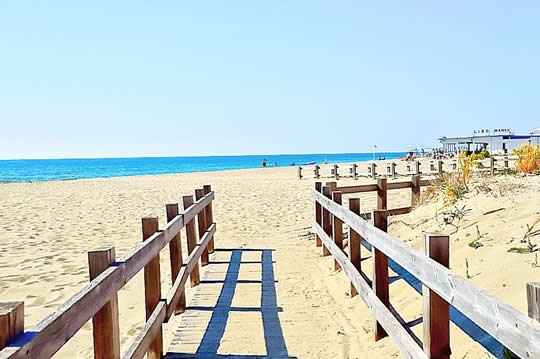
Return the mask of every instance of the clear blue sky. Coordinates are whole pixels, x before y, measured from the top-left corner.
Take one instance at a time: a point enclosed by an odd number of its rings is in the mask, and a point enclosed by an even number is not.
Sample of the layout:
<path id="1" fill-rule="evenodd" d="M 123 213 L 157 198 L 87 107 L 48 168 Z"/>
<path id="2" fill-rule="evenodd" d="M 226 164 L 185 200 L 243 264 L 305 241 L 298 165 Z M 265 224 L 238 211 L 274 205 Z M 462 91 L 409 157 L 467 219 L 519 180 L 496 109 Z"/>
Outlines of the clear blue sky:
<path id="1" fill-rule="evenodd" d="M 467 135 L 477 128 L 511 127 L 520 134 L 540 125 L 540 1 L 404 1 L 386 2 L 368 1 L 157 1 L 12 1 L 0 1 L 0 158 L 112 157 L 125 156 L 370 152 L 374 143 L 382 150 L 405 150 L 411 146 L 436 145 L 440 135 Z"/>

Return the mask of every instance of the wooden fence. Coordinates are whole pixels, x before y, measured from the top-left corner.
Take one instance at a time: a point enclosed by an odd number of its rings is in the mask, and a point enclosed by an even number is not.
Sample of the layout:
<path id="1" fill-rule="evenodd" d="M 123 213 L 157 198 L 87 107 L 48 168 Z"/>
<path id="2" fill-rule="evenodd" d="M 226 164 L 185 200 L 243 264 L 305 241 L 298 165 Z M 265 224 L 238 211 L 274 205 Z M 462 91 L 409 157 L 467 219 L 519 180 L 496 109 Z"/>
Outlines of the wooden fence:
<path id="1" fill-rule="evenodd" d="M 208 255 L 214 251 L 214 236 L 217 225 L 213 222 L 212 203 L 215 197 L 210 185 L 195 191 L 196 197 L 194 202 L 193 196 L 183 196 L 184 210 L 180 212 L 177 203 L 166 205 L 167 224 L 164 229 L 158 230 L 158 217 L 146 217 L 142 219 L 143 242 L 121 259 L 116 260 L 114 247 L 88 252 L 90 279 L 90 283 L 69 299 L 52 313 L 35 325 L 28 331 L 24 333 L 24 302 L 0 303 L 0 358 L 49 358 L 55 353 L 87 322 L 92 318 L 94 355 L 97 359 L 120 358 L 119 313 L 117 294 L 140 270 L 144 268 L 146 322 L 142 330 L 122 358 L 143 358 L 146 353 L 148 358 L 161 358 L 163 353 L 162 324 L 167 322 L 173 314 L 185 311 L 185 284 L 189 275 L 192 287 L 199 284 L 199 257 L 203 266 L 208 263 Z M 171 288 L 166 296 L 162 297 L 159 253 L 168 244 L 170 249 L 171 277 Z M 180 233 L 184 227 L 186 231 L 188 256 L 186 264 L 182 260 L 182 249 Z M 198 237 L 195 227 L 198 222 Z"/>
<path id="2" fill-rule="evenodd" d="M 316 182 L 313 194 L 315 201 L 315 220 L 312 227 L 316 235 L 316 245 L 323 248 L 323 255 L 333 255 L 336 269 L 341 267 L 351 282 L 351 296 L 359 294 L 376 317 L 375 341 L 389 335 L 406 358 L 449 358 L 451 353 L 450 342 L 449 305 L 453 306 L 487 333 L 521 358 L 540 358 L 540 326 L 522 313 L 510 306 L 506 305 L 448 269 L 449 263 L 449 236 L 424 233 L 424 254 L 419 253 L 387 233 L 387 216 L 401 213 L 405 210 L 387 209 L 387 189 L 411 187 L 413 202 L 419 191 L 421 183 L 417 176 L 411 183 L 404 182 L 387 184 L 385 179 L 379 179 L 377 184 L 359 186 L 337 187 L 335 182 L 328 183 L 323 187 L 321 182 Z M 423 341 L 416 337 L 390 303 L 388 265 L 389 258 L 418 279 L 423 285 L 422 291 L 424 304 L 423 317 Z M 360 199 L 349 198 L 349 208 L 342 207 L 342 194 L 377 191 L 377 210 L 370 213 L 371 223 L 360 213 Z M 529 316 L 540 321 L 540 283 L 527 283 L 527 292 Z M 371 280 L 361 271 L 361 241 L 371 244 L 373 263 L 373 276 Z M 349 250 L 346 254 L 343 247 L 343 224 L 349 227 Z"/>
<path id="3" fill-rule="evenodd" d="M 304 166 L 298 166 L 298 175 L 299 179 L 306 178 L 334 178 L 337 180 L 341 178 L 349 178 L 358 179 L 358 177 L 368 177 L 375 178 L 380 176 L 395 178 L 399 176 L 421 175 L 440 175 L 446 172 L 455 172 L 458 168 L 458 162 L 455 158 L 454 160 L 432 160 L 426 163 L 419 161 L 405 162 L 399 163 L 391 162 L 380 164 L 373 162 L 362 163 L 362 167 L 355 163 L 338 165 L 338 164 Z M 517 160 L 518 156 L 511 156 L 495 157 L 493 156 L 487 159 L 474 161 L 478 165 L 472 170 L 475 172 L 487 172 L 494 174 L 497 172 L 509 172 L 511 169 L 510 162 Z M 363 172 L 359 172 L 359 168 L 366 170 Z M 306 174 L 311 172 L 313 174 Z"/>

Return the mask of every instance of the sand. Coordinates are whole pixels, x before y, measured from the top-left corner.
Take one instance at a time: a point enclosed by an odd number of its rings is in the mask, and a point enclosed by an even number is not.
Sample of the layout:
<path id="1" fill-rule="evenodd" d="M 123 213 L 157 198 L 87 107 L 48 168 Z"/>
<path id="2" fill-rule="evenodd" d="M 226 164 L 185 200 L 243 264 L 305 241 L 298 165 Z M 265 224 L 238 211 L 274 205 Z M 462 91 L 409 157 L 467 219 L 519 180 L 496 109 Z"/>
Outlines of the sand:
<path id="1" fill-rule="evenodd" d="M 348 280 L 342 271 L 334 272 L 332 258 L 322 256 L 309 232 L 314 210 L 311 192 L 314 179 L 298 180 L 296 168 L 269 168 L 216 172 L 48 182 L 0 184 L 0 301 L 25 300 L 27 329 L 51 312 L 88 282 L 87 251 L 113 245 L 119 258 L 141 241 L 141 216 L 159 216 L 160 228 L 165 224 L 165 203 L 181 202 L 181 197 L 206 184 L 211 184 L 216 193 L 214 217 L 217 223 L 216 248 L 272 248 L 278 305 L 283 309 L 279 315 L 289 356 L 304 358 L 337 358 L 400 357 L 398 350 L 389 338 L 373 342 L 373 318 L 360 297 L 350 298 Z M 537 280 L 540 269 L 535 265 L 535 255 L 506 253 L 510 247 L 525 245 L 519 242 L 528 225 L 539 217 L 540 177 L 521 178 L 497 176 L 497 180 L 478 178 L 494 189 L 490 192 L 474 190 L 456 205 L 471 209 L 451 238 L 451 269 L 462 276 L 466 275 L 465 259 L 469 264 L 469 274 L 473 283 L 521 311 L 526 312 L 525 282 Z M 441 213 L 434 215 L 440 204 L 430 203 L 419 206 L 413 213 L 393 218 L 388 231 L 420 251 L 422 231 L 450 233 L 456 230 L 453 226 L 444 225 Z M 126 350 L 144 323 L 143 280 L 140 272 L 119 294 L 122 350 Z M 400 279 L 391 285 L 391 302 L 405 319 L 411 321 L 421 317 L 422 298 Z M 266 355 L 260 332 L 253 331 L 253 342 L 234 341 L 235 331 L 228 328 L 218 353 Z M 56 356 L 62 358 L 92 358 L 91 323 L 87 324 Z M 488 352 L 452 325 L 452 347 L 455 357 L 489 357 Z M 397 190 L 390 193 L 389 208 L 407 206 L 410 202 L 410 190 Z M 161 256 L 163 293 L 170 287 L 168 253 L 165 249 Z M 363 210 L 375 209 L 375 194 L 361 195 Z M 467 244 L 477 236 L 476 225 L 464 228 L 477 221 L 483 246 L 475 250 Z M 165 328 L 165 343 L 170 342 L 177 317 Z M 370 183 L 371 179 L 342 179 L 339 184 Z M 488 215 L 481 213 L 501 207 L 505 210 Z M 369 259 L 362 263 L 367 273 L 371 275 Z M 421 338 L 422 324 L 412 327 Z M 242 317 L 231 319 L 241 329 Z M 188 302 L 194 290 L 188 288 Z M 250 293 L 241 296 L 249 302 Z"/>

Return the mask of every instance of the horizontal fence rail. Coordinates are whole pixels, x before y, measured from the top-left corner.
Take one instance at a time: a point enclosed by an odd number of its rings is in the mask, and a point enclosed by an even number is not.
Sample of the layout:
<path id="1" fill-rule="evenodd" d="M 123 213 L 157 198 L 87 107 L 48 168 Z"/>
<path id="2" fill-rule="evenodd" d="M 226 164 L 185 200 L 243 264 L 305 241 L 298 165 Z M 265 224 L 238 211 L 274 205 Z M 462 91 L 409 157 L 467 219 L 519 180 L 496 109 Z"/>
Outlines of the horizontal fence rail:
<path id="1" fill-rule="evenodd" d="M 91 281 L 54 311 L 27 331 L 23 332 L 24 325 L 18 325 L 13 331 L 13 326 L 0 326 L 0 359 L 29 358 L 49 358 L 61 348 L 88 320 L 93 319 L 94 353 L 95 358 L 120 358 L 117 292 L 143 268 L 145 273 L 145 295 L 147 319 L 143 328 L 122 358 L 142 358 L 148 354 L 148 358 L 159 358 L 163 355 L 162 332 L 162 324 L 167 322 L 173 314 L 182 312 L 185 307 L 184 291 L 188 276 L 192 276 L 192 287 L 195 270 L 198 278 L 199 259 L 210 248 L 213 253 L 213 244 L 216 227 L 212 217 L 211 206 L 215 196 L 209 185 L 200 190 L 200 198 L 194 202 L 192 196 L 184 196 L 185 211 L 178 212 L 178 204 L 167 205 L 168 222 L 163 230 L 158 230 L 157 217 L 143 218 L 143 242 L 119 260 L 114 260 L 114 248 L 89 252 Z M 165 298 L 161 298 L 161 288 L 159 254 L 168 243 L 171 247 L 171 259 L 172 287 Z M 12 302 L 5 304 L 0 303 L 0 308 L 9 307 L 4 316 L 0 314 L 0 321 L 5 316 L 11 322 L 15 317 L 20 319 L 23 306 L 22 302 Z M 186 227 L 189 255 L 186 263 L 182 265 L 182 256 L 180 240 L 180 231 Z M 204 215 L 204 226 L 199 226 L 200 240 L 195 239 L 195 221 L 198 216 L 200 222 Z M 93 275 L 93 266 L 100 269 L 100 274 Z"/>
<path id="2" fill-rule="evenodd" d="M 350 210 L 334 200 L 336 191 L 348 194 L 346 187 L 337 187 L 334 181 L 323 186 L 317 181 L 313 193 L 316 217 L 313 225 L 317 246 L 323 246 L 323 254 L 329 252 L 348 276 L 355 290 L 351 294 L 359 293 L 377 319 L 376 340 L 389 334 L 406 358 L 450 358 L 448 310 L 451 305 L 503 345 L 521 358 L 540 358 L 540 325 L 526 315 L 476 287 L 470 282 L 448 269 L 448 236 L 425 234 L 426 253 L 422 254 L 387 233 L 387 217 L 393 211 L 386 209 L 386 191 L 391 185 L 384 186 L 379 178 L 377 185 L 366 185 L 378 194 L 377 209 L 371 213 L 372 224 L 360 212 L 359 199 L 350 199 Z M 420 350 L 421 341 L 409 330 L 403 326 L 403 322 L 390 304 L 388 288 L 388 262 L 389 258 L 416 278 L 424 285 L 424 351 Z M 374 276 L 371 285 L 361 271 L 359 238 L 371 245 L 374 262 Z M 337 245 L 341 239 L 335 236 L 341 231 L 330 227 L 332 217 L 339 219 L 338 224 L 348 225 L 350 231 L 349 256 Z M 539 283 L 528 283 L 529 315 L 534 318 L 540 317 Z M 359 193 L 368 187 L 354 186 Z M 404 183 L 394 188 L 407 188 Z M 419 179 L 415 178 L 412 182 L 419 184 Z"/>

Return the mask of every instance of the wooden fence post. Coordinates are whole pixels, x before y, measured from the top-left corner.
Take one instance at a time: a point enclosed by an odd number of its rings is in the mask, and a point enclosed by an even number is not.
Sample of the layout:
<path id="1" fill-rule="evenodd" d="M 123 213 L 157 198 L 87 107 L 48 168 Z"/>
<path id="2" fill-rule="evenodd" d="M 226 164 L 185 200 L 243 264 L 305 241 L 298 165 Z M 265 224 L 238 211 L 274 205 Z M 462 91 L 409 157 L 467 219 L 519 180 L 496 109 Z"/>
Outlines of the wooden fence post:
<path id="1" fill-rule="evenodd" d="M 170 260 L 171 268 L 171 277 L 173 285 L 181 269 L 183 262 L 182 255 L 181 240 L 180 231 L 169 243 Z M 179 213 L 179 208 L 177 202 L 172 204 L 167 204 L 166 207 L 167 222 L 171 222 Z M 175 314 L 184 313 L 186 305 L 185 294 L 183 291 L 180 298 L 177 306 L 174 311 Z"/>
<path id="2" fill-rule="evenodd" d="M 537 321 L 540 321 L 540 282 L 530 282 L 526 284 L 527 291 L 528 313 L 529 317 Z"/>
<path id="3" fill-rule="evenodd" d="M 159 252 L 153 259 L 149 261 L 144 268 L 145 305 L 146 313 L 146 320 L 148 320 L 161 298 L 161 284 L 160 265 Z M 160 326 L 158 334 L 150 346 L 147 355 L 148 359 L 160 359 L 163 354 L 162 326 Z M 143 241 L 149 238 L 158 231 L 158 217 L 144 217 L 142 220 Z"/>
<path id="4" fill-rule="evenodd" d="M 302 178 L 302 168 L 300 165 L 298 168 L 298 176 L 301 181 Z"/>
<path id="5" fill-rule="evenodd" d="M 385 178 L 381 178 L 377 179 L 377 209 L 380 210 L 386 210 L 387 208 L 387 179 Z"/>
<path id="6" fill-rule="evenodd" d="M 338 180 L 339 178 L 338 169 L 338 165 L 336 164 L 334 164 L 334 171 L 335 179 Z"/>
<path id="7" fill-rule="evenodd" d="M 420 176 L 415 174 L 412 178 L 411 183 L 412 181 L 412 186 L 411 207 L 412 207 L 419 203 L 421 187 L 420 178 Z"/>
<path id="8" fill-rule="evenodd" d="M 354 180 L 355 178 L 355 181 L 358 177 L 357 169 L 357 165 L 358 164 L 354 163 L 352 165 L 352 174 Z"/>
<path id="9" fill-rule="evenodd" d="M 320 178 L 320 167 L 319 165 L 315 165 L 314 169 L 315 173 L 315 178 L 318 179 Z"/>
<path id="10" fill-rule="evenodd" d="M 207 205 L 206 210 L 206 220 L 207 228 L 211 226 L 210 225 L 214 223 L 213 216 L 213 209 L 212 202 L 211 202 Z M 207 246 L 208 250 L 209 255 L 210 254 L 214 253 L 214 248 L 215 250 L 214 243 L 214 235 L 209 241 Z M 204 195 L 206 195 L 212 192 L 211 185 L 204 185 L 203 187 L 204 191 Z"/>
<path id="11" fill-rule="evenodd" d="M 111 298 L 92 318 L 93 330 L 94 358 L 99 359 L 115 358 L 120 358 L 119 314 L 118 309 L 118 297 L 116 292 Z M 114 247 L 110 247 L 105 249 L 88 251 L 88 257 L 90 281 L 91 281 L 108 268 L 116 260 Z"/>
<path id="12" fill-rule="evenodd" d="M 371 176 L 372 178 L 376 178 L 376 166 L 377 166 L 373 161 L 371 164 Z"/>
<path id="13" fill-rule="evenodd" d="M 322 217 L 321 219 L 322 211 L 321 204 L 319 203 L 315 200 L 315 217 L 316 223 L 320 225 L 322 228 Z M 321 193 L 322 189 L 322 183 L 320 182 L 315 182 L 315 191 Z M 319 236 L 317 234 L 316 237 L 316 247 L 320 247 L 322 246 L 322 242 Z"/>
<path id="14" fill-rule="evenodd" d="M 423 316 L 424 339 L 423 341 L 424 351 L 431 359 L 449 359 L 451 354 L 450 345 L 450 339 L 449 304 L 437 294 L 426 286 L 422 287 L 424 305 Z M 449 236 L 443 235 L 424 233 L 424 248 L 425 254 L 435 261 L 448 268 L 449 266 Z"/>
<path id="15" fill-rule="evenodd" d="M 420 169 L 420 165 L 421 165 L 420 161 L 415 161 L 415 173 L 418 177 L 421 174 Z"/>
<path id="16" fill-rule="evenodd" d="M 490 167 L 491 175 L 494 175 L 495 173 L 495 159 L 492 155 L 490 158 Z"/>
<path id="17" fill-rule="evenodd" d="M 332 236 L 334 243 L 341 249 L 343 249 L 343 222 L 337 216 L 333 216 L 333 221 L 332 230 L 333 228 Z M 342 192 L 337 191 L 332 193 L 332 199 L 336 204 L 342 205 Z M 335 262 L 335 271 L 341 268 L 336 259 Z"/>
<path id="18" fill-rule="evenodd" d="M 188 251 L 188 255 L 192 253 L 195 248 L 197 244 L 195 225 L 195 219 L 193 219 L 189 222 L 185 223 L 187 242 Z M 197 286 L 200 282 L 199 265 L 197 262 L 194 267 L 190 274 L 191 287 Z M 193 203 L 193 196 L 183 196 L 183 202 L 184 210 L 190 207 Z"/>
<path id="19" fill-rule="evenodd" d="M 197 216 L 199 239 L 202 239 L 207 230 L 206 217 L 206 208 L 198 212 Z M 207 247 L 203 249 L 201 257 L 201 266 L 205 266 L 208 265 L 209 259 L 208 249 Z M 204 197 L 204 189 L 196 189 L 195 191 L 196 201 Z"/>
<path id="20" fill-rule="evenodd" d="M 508 173 L 509 169 L 509 161 L 508 157 L 504 157 L 504 169 L 505 173 Z"/>
<path id="21" fill-rule="evenodd" d="M 388 257 L 384 254 L 375 248 L 372 252 L 374 260 L 373 280 L 372 284 L 374 292 L 386 307 L 390 308 L 389 293 L 388 259 Z M 388 213 L 385 208 L 384 210 L 376 210 L 372 212 L 372 215 L 374 226 L 386 232 L 387 230 L 387 217 Z M 376 321 L 375 332 L 375 342 L 387 336 L 387 334 L 381 325 Z"/>
<path id="22" fill-rule="evenodd" d="M 16 301 L 14 302 L 8 302 L 0 303 L 0 351 L 4 348 L 18 335 L 24 333 L 24 302 L 20 301 Z"/>
<path id="23" fill-rule="evenodd" d="M 322 221 L 322 225 L 323 229 L 328 236 L 331 237 L 332 235 L 332 228 L 331 217 L 330 213 L 327 209 L 323 207 Z M 329 186 L 324 186 L 322 189 L 322 193 L 325 197 L 330 198 L 331 198 L 331 190 Z M 331 254 L 324 244 L 322 244 L 323 254 L 323 256 L 327 256 Z"/>
<path id="24" fill-rule="evenodd" d="M 442 160 L 438 160 L 437 165 L 438 163 L 438 172 L 439 176 L 442 176 L 443 174 L 443 162 Z"/>
<path id="25" fill-rule="evenodd" d="M 355 231 L 349 227 L 349 258 L 354 267 L 361 273 L 361 243 L 362 237 Z M 358 215 L 360 215 L 360 198 L 349 198 L 349 209 Z M 358 292 L 354 286 L 351 281 L 351 297 L 357 296 Z"/>
<path id="26" fill-rule="evenodd" d="M 394 178 L 395 180 L 396 176 L 396 163 L 391 163 L 391 174 L 392 178 Z"/>

